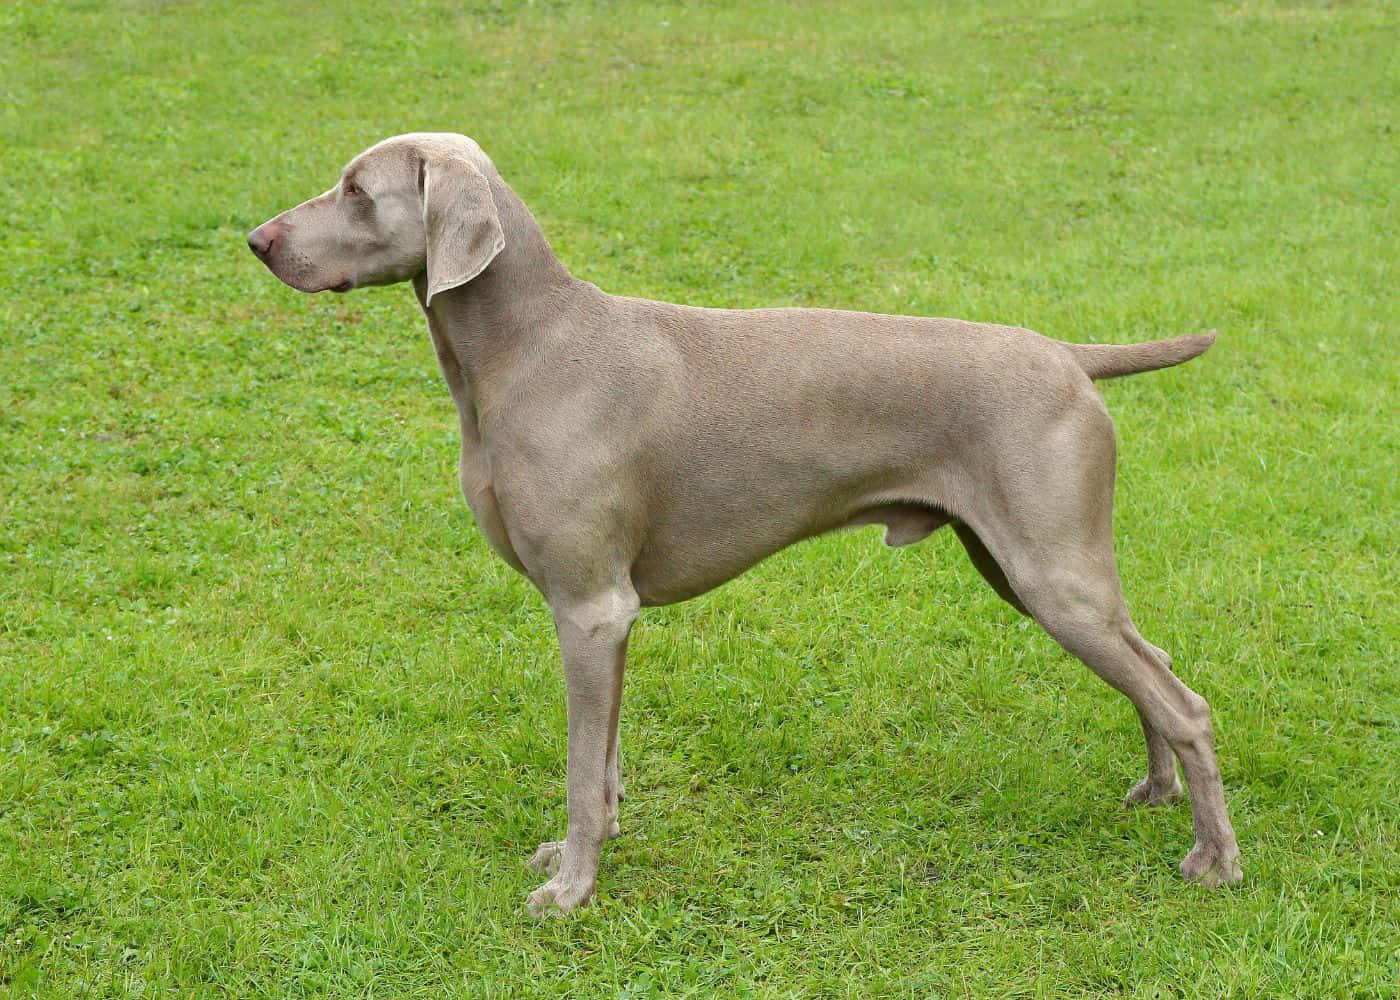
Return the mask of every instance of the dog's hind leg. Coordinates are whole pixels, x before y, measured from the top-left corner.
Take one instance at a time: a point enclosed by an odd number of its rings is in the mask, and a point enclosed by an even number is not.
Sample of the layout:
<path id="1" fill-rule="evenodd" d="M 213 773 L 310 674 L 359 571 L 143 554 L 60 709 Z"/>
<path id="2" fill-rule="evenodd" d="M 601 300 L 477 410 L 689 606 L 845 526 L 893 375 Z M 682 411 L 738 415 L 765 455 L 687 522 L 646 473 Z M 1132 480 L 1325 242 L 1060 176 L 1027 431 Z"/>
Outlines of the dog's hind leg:
<path id="1" fill-rule="evenodd" d="M 1020 613 L 1029 616 L 1029 612 L 1011 587 L 1004 572 L 975 532 L 963 522 L 956 522 L 953 529 L 961 541 L 973 565 L 998 595 Z"/>
<path id="2" fill-rule="evenodd" d="M 1145 738 L 1148 758 L 1148 775 L 1125 794 L 1124 804 L 1128 806 L 1151 806 L 1171 804 L 1181 801 L 1182 790 L 1176 771 L 1176 759 L 1170 745 L 1139 710 L 1139 717 Z M 1031 615 L 1012 588 L 1000 566 L 974 531 L 964 523 L 958 522 L 953 527 L 968 553 L 971 562 L 997 594 L 1022 615 Z M 1169 669 L 1170 659 L 1165 652 L 1146 642 L 1149 652 Z"/>
<path id="3" fill-rule="evenodd" d="M 1147 645 L 1130 620 L 1114 579 L 1112 589 L 1085 574 L 1071 557 L 1018 587 L 1033 615 L 1062 646 L 1135 704 L 1148 741 L 1149 775 L 1144 781 L 1148 798 L 1164 799 L 1175 791 L 1176 779 L 1170 753 L 1180 758 L 1190 792 L 1196 843 L 1182 864 L 1182 874 L 1211 886 L 1240 882 L 1239 852 L 1226 808 L 1221 777 L 1216 761 L 1208 703 L 1173 674 L 1165 662 L 1147 652 Z M 1142 783 L 1129 793 L 1130 797 L 1143 788 Z"/>
<path id="4" fill-rule="evenodd" d="M 1145 739 L 1148 759 L 1147 775 L 1126 793 L 1123 802 L 1124 806 L 1156 806 L 1174 804 L 1182 800 L 1183 790 L 1177 775 L 1175 755 L 1165 737 L 1155 729 L 1144 713 L 1139 709 L 1138 714 Z M 1161 653 L 1163 663 L 1169 673 L 1170 662 L 1165 653 Z"/>
<path id="5" fill-rule="evenodd" d="M 1034 449 L 1023 450 L 1040 458 L 1017 468 L 1017 474 L 1003 476 L 987 494 L 998 499 L 976 512 L 974 531 L 1018 600 L 1057 642 L 1133 703 L 1143 725 L 1149 760 L 1147 778 L 1127 794 L 1131 802 L 1162 802 L 1179 793 L 1172 753 L 1181 761 L 1190 795 L 1196 844 L 1181 864 L 1183 875 L 1211 886 L 1240 882 L 1239 849 L 1227 813 L 1207 702 L 1172 673 L 1168 656 L 1137 633 L 1123 599 L 1114 559 L 1111 521 L 1114 448 L 1111 425 L 1101 407 L 1075 409 Z"/>

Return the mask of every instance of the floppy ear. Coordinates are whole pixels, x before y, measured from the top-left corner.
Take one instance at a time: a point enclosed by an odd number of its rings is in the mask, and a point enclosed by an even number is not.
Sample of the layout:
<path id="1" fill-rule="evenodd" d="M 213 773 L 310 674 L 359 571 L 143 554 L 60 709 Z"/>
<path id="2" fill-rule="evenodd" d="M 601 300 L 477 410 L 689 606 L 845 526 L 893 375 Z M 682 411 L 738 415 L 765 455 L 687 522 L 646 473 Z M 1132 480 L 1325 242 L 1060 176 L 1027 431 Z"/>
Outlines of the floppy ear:
<path id="1" fill-rule="evenodd" d="M 420 170 L 426 243 L 427 304 L 436 293 L 465 284 L 481 273 L 504 247 L 504 236 L 487 179 L 482 172 L 463 157 L 427 160 Z"/>

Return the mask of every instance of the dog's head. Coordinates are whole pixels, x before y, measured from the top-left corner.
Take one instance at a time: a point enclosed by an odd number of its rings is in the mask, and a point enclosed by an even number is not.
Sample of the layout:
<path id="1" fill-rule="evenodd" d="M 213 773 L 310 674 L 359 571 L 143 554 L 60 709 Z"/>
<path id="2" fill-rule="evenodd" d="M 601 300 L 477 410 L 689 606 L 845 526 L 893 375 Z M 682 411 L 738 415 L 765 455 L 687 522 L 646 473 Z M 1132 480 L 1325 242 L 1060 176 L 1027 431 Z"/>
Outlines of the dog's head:
<path id="1" fill-rule="evenodd" d="M 415 133 L 388 138 L 355 157 L 344 169 L 335 187 L 265 222 L 248 235 L 248 246 L 280 280 L 303 292 L 347 291 L 354 287 L 396 283 L 427 274 L 426 298 L 466 283 L 481 273 L 504 247 L 504 236 L 490 186 L 495 167 L 472 139 L 451 133 Z"/>

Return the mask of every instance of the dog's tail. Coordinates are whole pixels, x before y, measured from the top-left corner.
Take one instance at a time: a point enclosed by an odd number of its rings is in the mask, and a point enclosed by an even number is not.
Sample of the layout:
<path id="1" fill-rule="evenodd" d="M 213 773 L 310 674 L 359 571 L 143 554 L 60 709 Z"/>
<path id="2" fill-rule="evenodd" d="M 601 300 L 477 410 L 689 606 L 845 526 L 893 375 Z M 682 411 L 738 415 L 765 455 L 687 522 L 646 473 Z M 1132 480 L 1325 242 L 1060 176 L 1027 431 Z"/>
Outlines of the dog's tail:
<path id="1" fill-rule="evenodd" d="M 1091 379 L 1107 379 L 1165 368 L 1183 363 L 1203 353 L 1215 342 L 1215 330 L 1203 333 L 1128 345 L 1109 345 L 1066 343 L 1076 361 Z"/>

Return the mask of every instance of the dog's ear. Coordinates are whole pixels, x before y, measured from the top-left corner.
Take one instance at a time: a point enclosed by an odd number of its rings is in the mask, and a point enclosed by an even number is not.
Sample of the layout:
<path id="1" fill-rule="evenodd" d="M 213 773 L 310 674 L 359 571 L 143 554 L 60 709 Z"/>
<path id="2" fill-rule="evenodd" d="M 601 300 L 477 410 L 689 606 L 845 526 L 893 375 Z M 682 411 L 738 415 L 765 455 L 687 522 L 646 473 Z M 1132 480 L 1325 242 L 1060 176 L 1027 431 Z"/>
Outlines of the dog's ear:
<path id="1" fill-rule="evenodd" d="M 460 157 L 427 159 L 421 166 L 419 175 L 426 240 L 427 304 L 439 292 L 465 284 L 481 273 L 504 247 L 503 232 L 487 178 L 475 165 Z"/>

